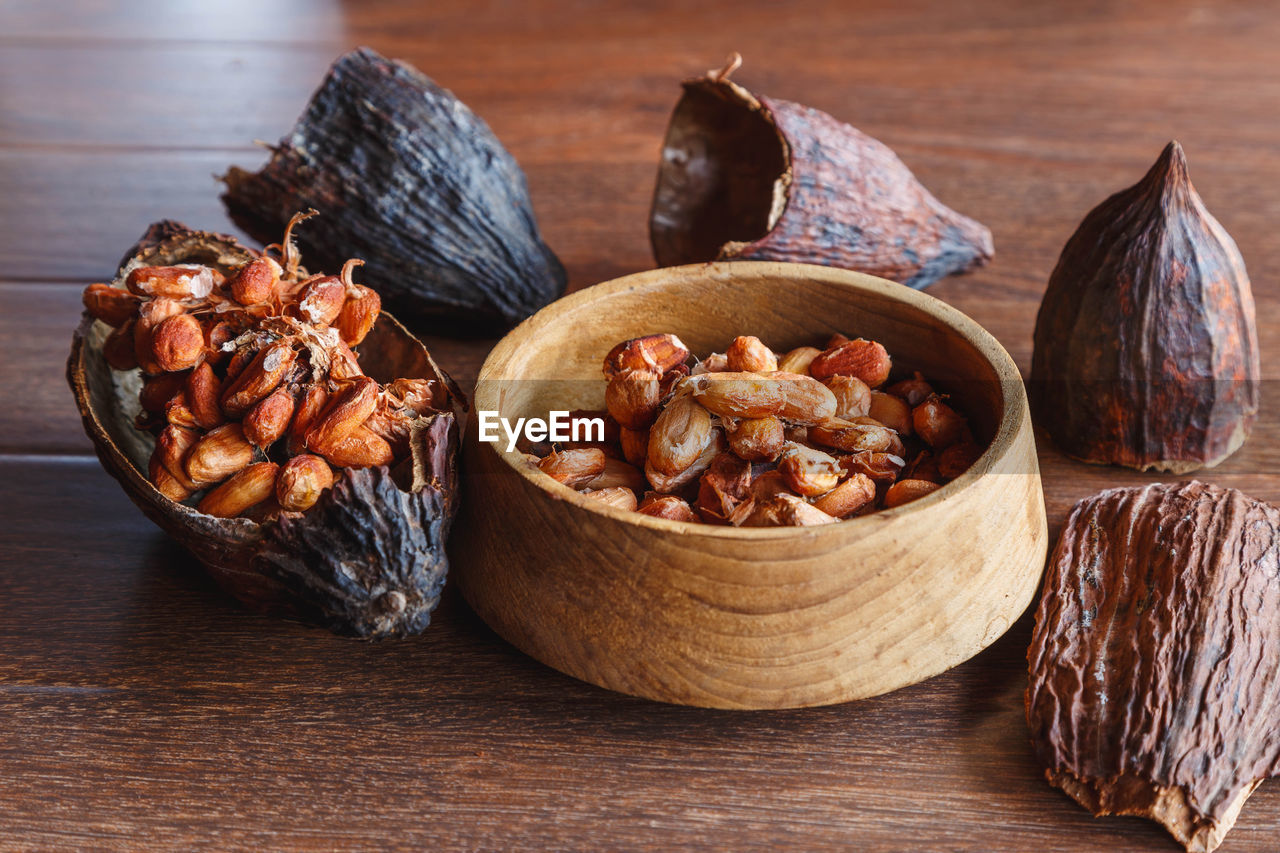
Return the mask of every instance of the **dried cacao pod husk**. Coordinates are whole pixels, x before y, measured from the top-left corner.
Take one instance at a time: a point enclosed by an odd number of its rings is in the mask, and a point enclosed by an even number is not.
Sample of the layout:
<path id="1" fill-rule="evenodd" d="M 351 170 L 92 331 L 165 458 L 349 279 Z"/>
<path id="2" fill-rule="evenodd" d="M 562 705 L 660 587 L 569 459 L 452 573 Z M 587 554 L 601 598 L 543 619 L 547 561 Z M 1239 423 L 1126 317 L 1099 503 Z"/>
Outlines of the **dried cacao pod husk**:
<path id="1" fill-rule="evenodd" d="M 394 472 L 385 467 L 342 470 L 309 510 L 260 522 L 246 518 L 216 518 L 165 496 L 146 477 L 155 439 L 133 426 L 142 379 L 138 371 L 112 371 L 102 351 L 111 328 L 86 313 L 73 338 L 67 373 L 87 432 L 102 463 L 143 513 L 196 555 L 221 586 L 253 609 L 288 615 L 346 635 L 374 638 L 414 635 L 425 629 L 443 588 L 448 565 L 444 545 L 457 504 L 456 452 L 459 438 L 453 411 L 433 413 L 414 420 L 410 456 Z M 229 236 L 189 230 L 175 222 L 156 223 L 126 256 L 116 285 L 137 266 L 195 263 L 209 265 L 226 276 L 260 255 Z M 383 311 L 361 346 L 361 363 L 369 375 L 387 382 L 399 377 L 442 381 L 461 403 L 461 395 L 422 345 L 390 315 Z"/>
<path id="2" fill-rule="evenodd" d="M 1233 240 L 1209 213 L 1191 183 L 1182 147 L 1171 141 L 1141 182 L 1108 198 L 1089 213 L 1067 243 L 1049 281 L 1036 322 L 1030 389 L 1034 416 L 1066 454 L 1083 461 L 1181 473 L 1218 464 L 1245 443 L 1258 410 L 1260 369 L 1254 303 L 1244 263 Z"/>
<path id="3" fill-rule="evenodd" d="M 321 269 L 338 270 L 349 257 L 366 260 L 362 276 L 406 320 L 431 322 L 450 331 L 494 331 L 509 328 L 562 294 L 567 281 L 562 264 L 540 238 L 523 172 L 484 122 L 449 92 L 409 65 L 384 58 L 369 48 L 360 48 L 337 59 L 290 134 L 275 147 L 268 163 L 256 173 L 233 167 L 225 174 L 223 201 L 234 223 L 265 244 L 276 240 L 295 211 L 315 208 L 323 212 L 296 240 L 309 262 Z"/>
<path id="4" fill-rule="evenodd" d="M 1280 510 L 1230 489 L 1198 482 L 1112 489 L 1079 502 L 1070 515 L 1049 564 L 1028 656 L 1030 677 L 1025 706 L 1036 752 L 1049 780 L 1095 814 L 1141 815 L 1161 823 L 1189 850 L 1212 851 L 1233 824 L 1245 800 L 1261 781 L 1280 770 L 1280 543 Z"/>
<path id="5" fill-rule="evenodd" d="M 946 275 L 964 272 L 987 262 L 993 255 L 992 237 L 987 227 L 952 210 L 936 200 L 889 147 L 823 112 L 791 102 L 755 94 L 727 79 L 741 59 L 735 55 L 726 68 L 686 81 L 667 130 L 650 217 L 650 237 L 659 266 L 719 260 L 768 260 L 812 263 L 849 268 L 923 289 Z"/>

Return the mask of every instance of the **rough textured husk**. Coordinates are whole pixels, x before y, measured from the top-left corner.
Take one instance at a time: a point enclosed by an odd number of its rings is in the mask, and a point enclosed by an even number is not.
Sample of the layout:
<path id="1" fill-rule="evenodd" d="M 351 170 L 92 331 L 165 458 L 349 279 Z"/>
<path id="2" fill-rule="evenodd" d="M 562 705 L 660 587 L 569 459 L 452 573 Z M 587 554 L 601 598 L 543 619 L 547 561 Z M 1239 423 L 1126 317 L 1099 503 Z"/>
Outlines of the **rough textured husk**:
<path id="1" fill-rule="evenodd" d="M 225 176 L 223 200 L 234 222 L 264 244 L 276 240 L 294 212 L 313 207 L 321 213 L 297 233 L 297 242 L 313 266 L 335 271 L 351 256 L 366 260 L 361 275 L 407 320 L 428 320 L 456 331 L 492 331 L 512 326 L 563 293 L 567 279 L 560 262 L 539 236 L 523 172 L 486 125 L 452 94 L 409 65 L 387 59 L 364 47 L 338 58 L 290 134 L 275 147 L 270 161 L 255 174 L 233 166 Z"/>
<path id="2" fill-rule="evenodd" d="M 444 544 L 456 507 L 458 434 L 453 411 L 420 418 L 413 429 L 412 458 L 394 473 L 384 468 L 340 470 L 333 487 L 306 513 L 283 513 L 279 520 L 260 524 L 243 518 L 219 519 L 167 498 L 150 483 L 145 474 L 154 439 L 132 426 L 139 384 L 137 371 L 119 373 L 108 368 L 100 350 L 109 330 L 86 313 L 75 333 L 67 373 L 86 430 L 103 465 L 144 513 L 197 557 L 219 584 L 241 601 L 258 610 L 289 615 L 343 634 L 374 638 L 410 635 L 424 630 L 439 599 L 448 568 Z M 196 262 L 214 265 L 224 272 L 256 256 L 229 236 L 189 230 L 168 220 L 153 226 L 122 262 L 122 271 L 138 265 Z M 425 350 L 393 317 L 384 312 L 361 346 L 361 364 L 369 374 L 383 381 L 398 377 L 438 378 L 454 387 Z"/>
<path id="3" fill-rule="evenodd" d="M 1161 823 L 1189 850 L 1212 850 L 1229 830 L 1249 793 L 1280 767 L 1280 510 L 1233 490 L 1198 482 L 1108 490 L 1078 503 L 1071 513 L 1050 562 L 1028 655 L 1030 683 L 1026 698 L 1027 716 L 1037 754 L 1049 779 L 1094 813 L 1145 816 Z"/>
<path id="4" fill-rule="evenodd" d="M 755 95 L 717 74 L 687 81 L 667 131 L 650 220 L 651 240 L 659 266 L 716 260 L 748 259 L 815 263 L 852 269 L 922 288 L 947 275 L 967 271 L 988 261 L 994 253 L 989 229 L 953 211 L 932 196 L 889 147 L 821 111 L 786 101 Z"/>
<path id="5" fill-rule="evenodd" d="M 1045 292 L 1036 324 L 1030 388 L 1035 417 L 1065 452 L 1083 461 L 1181 473 L 1217 464 L 1244 444 L 1259 406 L 1259 352 L 1250 282 L 1236 244 L 1205 208 L 1190 181 L 1182 149 L 1174 141 L 1139 183 L 1114 195 L 1090 212 L 1065 246 Z"/>

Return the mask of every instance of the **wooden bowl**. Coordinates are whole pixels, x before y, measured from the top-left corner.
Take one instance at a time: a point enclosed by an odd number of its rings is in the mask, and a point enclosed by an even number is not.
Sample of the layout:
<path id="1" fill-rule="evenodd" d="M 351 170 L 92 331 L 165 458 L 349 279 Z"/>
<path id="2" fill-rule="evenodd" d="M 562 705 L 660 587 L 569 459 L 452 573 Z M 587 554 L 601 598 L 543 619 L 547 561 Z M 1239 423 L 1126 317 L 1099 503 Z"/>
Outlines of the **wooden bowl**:
<path id="1" fill-rule="evenodd" d="M 668 268 L 631 275 L 572 294 L 538 312 L 497 344 L 481 370 L 464 447 L 467 474 L 459 524 L 453 541 L 455 578 L 474 609 L 495 631 L 526 653 L 567 674 L 612 690 L 673 703 L 722 708 L 755 709 L 822 705 L 878 695 L 935 675 L 973 656 L 1004 633 L 1030 603 L 1042 573 L 1048 546 L 1044 503 L 1024 385 L 1011 358 L 992 336 L 954 307 L 895 283 L 835 268 L 764 262 L 730 262 Z M 602 357 L 618 341 L 648 333 L 675 332 L 698 355 L 723 350 L 737 334 L 755 334 L 776 350 L 823 342 L 835 330 L 882 341 L 899 365 L 917 369 L 956 399 L 989 449 L 969 471 L 930 495 L 905 506 L 834 524 L 805 528 L 746 529 L 668 521 L 602 506 L 533 470 L 503 444 L 479 443 L 475 412 L 490 410 L 509 418 L 547 415 L 550 410 L 603 407 Z"/>

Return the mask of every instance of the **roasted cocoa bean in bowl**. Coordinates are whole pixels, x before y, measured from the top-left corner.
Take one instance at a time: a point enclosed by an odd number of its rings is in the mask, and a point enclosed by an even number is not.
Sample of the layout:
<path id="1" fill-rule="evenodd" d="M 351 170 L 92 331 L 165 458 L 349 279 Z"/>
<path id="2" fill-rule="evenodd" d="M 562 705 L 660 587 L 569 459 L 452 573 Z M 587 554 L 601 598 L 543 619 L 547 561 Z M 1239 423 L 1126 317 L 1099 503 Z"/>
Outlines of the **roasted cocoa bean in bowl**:
<path id="1" fill-rule="evenodd" d="M 498 343 L 480 373 L 464 444 L 465 498 L 451 548 L 457 584 L 483 620 L 524 652 L 582 680 L 625 693 L 693 706 L 751 709 L 822 705 L 885 693 L 942 672 L 993 643 L 1029 605 L 1042 573 L 1048 543 L 1037 457 L 1020 373 L 1000 344 L 984 329 L 948 305 L 908 287 L 845 270 L 799 264 L 730 261 L 640 272 L 566 297 L 537 313 Z M 901 505 L 854 514 L 839 523 L 764 528 L 679 520 L 682 512 L 636 513 L 625 491 L 639 498 L 662 471 L 649 471 L 647 484 L 604 473 L 597 489 L 582 478 L 636 449 L 610 436 L 599 459 L 591 442 L 510 441 L 497 420 L 550 419 L 551 413 L 643 410 L 649 390 L 602 381 L 602 361 L 621 342 L 652 334 L 673 335 L 695 357 L 728 352 L 738 338 L 758 337 L 779 357 L 800 346 L 828 347 L 834 334 L 882 344 L 894 360 L 885 387 L 920 373 L 945 400 L 965 415 L 974 443 L 985 450 L 945 483 Z M 704 419 L 694 406 L 686 412 L 659 386 L 660 416 L 701 431 Z M 667 377 L 679 355 L 654 347 L 641 367 Z M 761 355 L 749 340 L 728 354 L 750 366 Z M 787 423 L 785 440 L 806 447 L 806 436 Z"/>

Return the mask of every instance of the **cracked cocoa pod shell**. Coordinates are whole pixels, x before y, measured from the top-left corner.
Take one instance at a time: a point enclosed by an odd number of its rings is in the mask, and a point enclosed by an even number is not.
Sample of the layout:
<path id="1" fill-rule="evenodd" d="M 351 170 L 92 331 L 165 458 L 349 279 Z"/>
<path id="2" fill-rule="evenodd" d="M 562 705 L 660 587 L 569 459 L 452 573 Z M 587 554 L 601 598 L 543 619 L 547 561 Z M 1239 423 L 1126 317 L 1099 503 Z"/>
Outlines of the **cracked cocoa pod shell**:
<path id="1" fill-rule="evenodd" d="M 1181 473 L 1216 465 L 1244 444 L 1258 411 L 1260 367 L 1254 303 L 1244 262 L 1233 240 L 1209 213 L 1191 183 L 1182 147 L 1171 141 L 1141 182 L 1108 198 L 1089 213 L 1067 243 L 1049 280 L 1036 323 L 1030 389 L 1035 417 L 1065 453 L 1083 461 Z"/>
<path id="2" fill-rule="evenodd" d="M 288 136 L 275 147 L 268 163 L 256 173 L 232 167 L 223 178 L 226 186 L 222 199 L 233 222 L 262 243 L 275 241 L 295 211 L 314 208 L 323 212 L 296 239 L 305 257 L 320 268 L 336 270 L 351 256 L 366 260 L 361 276 L 407 319 L 459 331 L 489 332 L 509 328 L 565 292 L 566 278 L 562 264 L 540 238 L 523 172 L 484 122 L 452 94 L 409 65 L 387 59 L 366 47 L 339 57 Z"/>
<path id="3" fill-rule="evenodd" d="M 458 432 L 453 411 L 434 413 L 413 422 L 410 457 L 393 471 L 386 468 L 340 469 L 332 487 L 305 513 L 281 513 L 278 520 L 261 523 L 245 518 L 217 518 L 166 497 L 146 478 L 154 437 L 133 427 L 141 379 L 138 371 L 112 371 L 102 355 L 109 328 L 86 313 L 74 336 L 67 374 L 87 432 L 102 463 L 145 515 L 191 551 L 219 584 L 244 603 L 258 610 L 288 615 L 342 634 L 373 638 L 413 635 L 425 629 L 442 591 L 448 567 L 444 544 L 456 509 Z M 226 274 L 259 255 L 228 236 L 190 230 L 172 221 L 157 223 L 127 255 L 121 267 L 202 263 Z M 360 347 L 362 368 L 375 379 L 435 378 L 454 388 L 425 348 L 390 315 L 384 311 Z"/>
<path id="4" fill-rule="evenodd" d="M 1025 707 L 1035 749 L 1049 780 L 1095 814 L 1137 815 L 1158 821 L 1189 850 L 1210 851 L 1220 843 L 1253 789 L 1280 769 L 1280 560 L 1280 510 L 1236 491 L 1200 482 L 1112 489 L 1079 502 L 1071 513 L 1049 564 L 1028 656 L 1030 681 Z"/>
<path id="5" fill-rule="evenodd" d="M 848 268 L 922 288 L 948 275 L 968 271 L 989 261 L 994 252 L 988 228 L 949 209 L 924 188 L 897 155 L 882 143 L 816 109 L 752 93 L 727 79 L 741 60 L 735 55 L 726 68 L 686 82 L 667 129 L 650 217 L 650 236 L 655 257 L 660 267 L 717 260 L 768 260 L 811 263 Z"/>

